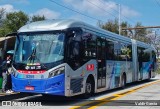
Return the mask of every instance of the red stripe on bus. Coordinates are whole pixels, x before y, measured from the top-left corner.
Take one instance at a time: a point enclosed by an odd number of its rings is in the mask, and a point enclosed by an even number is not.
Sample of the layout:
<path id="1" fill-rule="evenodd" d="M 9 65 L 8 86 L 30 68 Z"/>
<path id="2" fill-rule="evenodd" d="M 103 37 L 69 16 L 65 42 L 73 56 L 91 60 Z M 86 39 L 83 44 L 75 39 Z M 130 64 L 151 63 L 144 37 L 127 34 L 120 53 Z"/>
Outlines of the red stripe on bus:
<path id="1" fill-rule="evenodd" d="M 37 71 L 32 71 L 22 70 L 18 70 L 19 73 L 28 74 L 41 74 L 45 72 L 45 70 Z"/>

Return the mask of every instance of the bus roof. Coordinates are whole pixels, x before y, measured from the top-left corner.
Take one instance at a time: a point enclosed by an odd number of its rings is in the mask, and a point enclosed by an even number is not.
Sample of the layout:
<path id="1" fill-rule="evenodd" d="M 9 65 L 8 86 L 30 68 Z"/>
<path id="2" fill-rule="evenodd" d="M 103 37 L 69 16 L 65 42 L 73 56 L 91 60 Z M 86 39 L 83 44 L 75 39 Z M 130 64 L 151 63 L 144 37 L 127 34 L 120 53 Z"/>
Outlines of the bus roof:
<path id="1" fill-rule="evenodd" d="M 67 29 L 68 28 L 79 27 L 93 31 L 99 33 L 103 35 L 104 33 L 104 37 L 111 39 L 116 39 L 118 42 L 118 40 L 127 42 L 131 43 L 131 39 L 127 37 L 116 34 L 105 30 L 98 27 L 95 27 L 86 23 L 79 21 L 71 19 L 65 20 L 61 19 L 57 19 L 55 20 L 47 20 L 34 22 L 26 25 L 22 27 L 17 31 L 20 32 L 29 32 L 44 31 L 61 30 Z M 145 47 L 145 48 L 147 47 L 151 47 L 150 45 L 143 42 L 137 41 L 136 41 L 138 46 Z"/>
<path id="2" fill-rule="evenodd" d="M 45 31 L 58 30 L 62 30 L 67 28 L 76 27 L 81 27 L 85 24 L 82 22 L 69 19 L 68 20 L 64 20 L 58 19 L 60 20 L 46 20 L 34 22 L 28 24 L 22 27 L 17 31 L 20 32 L 28 32 L 41 31 Z"/>
<path id="3" fill-rule="evenodd" d="M 67 28 L 79 27 L 93 31 L 99 33 L 106 35 L 107 33 L 108 37 L 113 38 L 111 37 L 118 39 L 116 38 L 121 39 L 122 39 L 122 38 L 123 37 L 123 38 L 123 40 L 131 42 L 131 39 L 123 36 L 122 36 L 122 37 L 120 36 L 117 34 L 104 30 L 98 27 L 95 27 L 86 23 L 79 21 L 70 19 L 66 20 L 58 19 L 60 20 L 47 20 L 34 22 L 26 25 L 22 27 L 17 31 L 20 32 L 29 32 L 44 31 L 60 30 L 68 29 Z"/>

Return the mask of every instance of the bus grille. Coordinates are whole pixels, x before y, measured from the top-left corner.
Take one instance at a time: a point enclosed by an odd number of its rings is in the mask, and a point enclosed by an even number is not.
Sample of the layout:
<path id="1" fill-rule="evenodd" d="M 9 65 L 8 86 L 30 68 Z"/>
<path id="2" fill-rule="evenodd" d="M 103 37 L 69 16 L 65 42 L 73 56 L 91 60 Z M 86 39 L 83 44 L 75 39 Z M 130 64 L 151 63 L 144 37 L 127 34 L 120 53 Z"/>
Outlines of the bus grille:
<path id="1" fill-rule="evenodd" d="M 83 82 L 83 78 L 77 78 L 75 79 L 71 79 L 71 84 L 70 88 L 74 94 L 75 93 L 81 92 L 81 88 L 83 87 L 82 82 Z"/>

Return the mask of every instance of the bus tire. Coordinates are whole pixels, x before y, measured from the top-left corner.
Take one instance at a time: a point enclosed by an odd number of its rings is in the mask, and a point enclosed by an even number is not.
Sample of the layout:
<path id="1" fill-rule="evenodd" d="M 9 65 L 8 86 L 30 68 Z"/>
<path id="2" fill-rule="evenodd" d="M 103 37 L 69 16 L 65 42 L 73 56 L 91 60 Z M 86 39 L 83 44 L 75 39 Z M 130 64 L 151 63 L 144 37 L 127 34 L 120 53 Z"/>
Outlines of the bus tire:
<path id="1" fill-rule="evenodd" d="M 92 79 L 88 78 L 86 82 L 85 89 L 84 99 L 85 98 L 89 98 L 92 94 L 94 92 L 94 88 L 93 81 Z"/>
<path id="2" fill-rule="evenodd" d="M 148 76 L 148 80 L 147 78 L 148 82 L 151 78 L 151 71 L 149 71 Z"/>
<path id="3" fill-rule="evenodd" d="M 125 72 L 122 77 L 122 81 L 121 85 L 122 83 L 121 87 L 124 88 L 126 87 L 126 77 Z"/>

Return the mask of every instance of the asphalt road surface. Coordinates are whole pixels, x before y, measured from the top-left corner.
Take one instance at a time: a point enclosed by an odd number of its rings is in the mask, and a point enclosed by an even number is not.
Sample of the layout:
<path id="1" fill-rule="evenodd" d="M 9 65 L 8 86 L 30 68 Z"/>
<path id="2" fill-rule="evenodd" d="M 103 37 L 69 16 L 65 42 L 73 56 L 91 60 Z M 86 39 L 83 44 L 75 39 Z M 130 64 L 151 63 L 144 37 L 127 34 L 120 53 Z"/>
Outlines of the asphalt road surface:
<path id="1" fill-rule="evenodd" d="M 125 89 L 120 88 L 99 93 L 94 95 L 88 99 L 83 99 L 83 97 L 82 96 L 70 97 L 71 98 L 56 96 L 46 96 L 39 94 L 18 93 L 8 94 L 8 95 L 0 93 L 0 105 L 4 105 L 0 107 L 0 109 L 23 109 L 21 108 L 28 109 L 88 109 L 138 109 L 160 109 L 160 75 L 158 75 L 154 78 L 149 81 L 145 81 L 128 84 L 127 85 Z"/>

